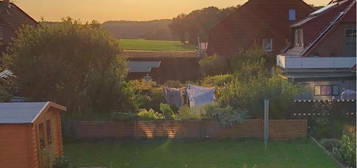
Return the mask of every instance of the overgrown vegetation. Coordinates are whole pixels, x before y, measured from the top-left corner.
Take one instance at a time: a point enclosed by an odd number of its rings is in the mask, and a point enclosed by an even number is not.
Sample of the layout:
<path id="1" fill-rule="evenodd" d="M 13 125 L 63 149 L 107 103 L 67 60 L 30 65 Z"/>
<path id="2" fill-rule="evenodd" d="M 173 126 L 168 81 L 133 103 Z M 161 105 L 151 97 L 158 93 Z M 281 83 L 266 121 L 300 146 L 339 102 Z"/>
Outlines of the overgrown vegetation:
<path id="1" fill-rule="evenodd" d="M 320 142 L 333 156 L 334 157 L 345 165 L 352 168 L 356 166 L 356 143 L 355 138 L 356 140 L 356 134 L 344 134 L 341 139 L 342 140 L 334 139 L 322 139 Z"/>
<path id="2" fill-rule="evenodd" d="M 16 75 L 15 85 L 20 95 L 31 99 L 35 101 L 45 101 L 50 100 L 66 106 L 69 113 L 112 112 L 118 110 L 129 111 L 133 110 L 130 99 L 131 95 L 126 90 L 125 78 L 127 73 L 126 62 L 126 57 L 120 56 L 121 50 L 117 40 L 113 39 L 94 22 L 82 24 L 69 18 L 58 24 L 35 27 L 27 26 L 20 30 L 9 49 L 9 54 L 4 57 L 4 65 Z"/>
<path id="3" fill-rule="evenodd" d="M 209 30 L 214 26 L 233 12 L 239 7 L 232 7 L 223 9 L 219 9 L 216 7 L 207 7 L 209 8 L 204 8 L 200 10 L 193 11 L 188 14 L 181 14 L 176 17 L 172 19 L 172 21 L 169 25 L 169 27 L 174 36 L 176 36 L 181 42 L 185 43 L 187 42 L 191 44 L 197 44 L 197 37 L 200 37 L 202 41 L 207 41 L 208 39 Z"/>
<path id="4" fill-rule="evenodd" d="M 217 82 L 219 90 L 218 98 L 217 102 L 224 108 L 229 106 L 234 109 L 240 109 L 240 111 L 247 111 L 247 115 L 252 118 L 261 118 L 263 113 L 263 99 L 269 99 L 271 106 L 270 114 L 271 118 L 279 119 L 284 118 L 288 108 L 293 102 L 294 97 L 304 89 L 289 82 L 276 75 L 272 74 L 266 60 L 266 55 L 260 48 L 253 48 L 248 50 L 242 51 L 235 56 L 229 58 L 228 64 L 221 67 L 226 67 L 225 72 L 231 72 L 233 75 L 221 76 L 221 81 Z M 214 60 L 212 64 L 214 66 Z"/>
<path id="5" fill-rule="evenodd" d="M 156 111 L 160 111 L 160 104 L 164 102 L 163 91 L 161 87 L 155 82 L 151 81 L 135 80 L 129 82 L 129 87 L 133 93 L 134 96 L 133 101 L 135 105 L 138 109 L 152 109 Z"/>

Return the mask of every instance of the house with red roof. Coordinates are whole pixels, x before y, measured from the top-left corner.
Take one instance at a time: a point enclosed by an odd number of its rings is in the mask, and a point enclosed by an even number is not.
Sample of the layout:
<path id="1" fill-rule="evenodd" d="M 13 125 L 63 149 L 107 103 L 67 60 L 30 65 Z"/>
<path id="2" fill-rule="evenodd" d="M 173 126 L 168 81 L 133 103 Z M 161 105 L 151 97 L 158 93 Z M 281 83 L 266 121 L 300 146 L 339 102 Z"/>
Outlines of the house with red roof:
<path id="1" fill-rule="evenodd" d="M 304 19 L 292 25 L 291 30 L 292 34 L 289 47 L 281 54 L 277 56 L 277 65 L 282 72 L 282 77 L 294 82 L 307 86 L 313 92 L 303 94 L 301 98 L 308 99 L 339 99 L 341 94 L 346 90 L 352 91 L 356 91 L 356 74 L 354 68 L 356 65 L 356 0 L 333 0 L 326 6 L 310 14 Z"/>
<path id="2" fill-rule="evenodd" d="M 0 53 L 4 52 L 9 45 L 10 45 L 11 41 L 12 38 L 16 37 L 16 31 L 18 31 L 22 26 L 27 25 L 31 25 L 35 26 L 39 23 L 35 20 L 15 4 L 10 2 L 10 0 L 2 0 L 4 1 L 0 1 Z"/>
<path id="3" fill-rule="evenodd" d="M 254 46 L 262 47 L 266 52 L 273 56 L 279 53 L 286 48 L 290 35 L 289 26 L 304 18 L 314 10 L 311 6 L 307 4 L 302 0 L 250 0 L 239 8 L 239 9 L 212 28 L 209 33 L 209 38 L 208 42 L 207 55 L 233 56 L 243 49 L 250 48 Z"/>

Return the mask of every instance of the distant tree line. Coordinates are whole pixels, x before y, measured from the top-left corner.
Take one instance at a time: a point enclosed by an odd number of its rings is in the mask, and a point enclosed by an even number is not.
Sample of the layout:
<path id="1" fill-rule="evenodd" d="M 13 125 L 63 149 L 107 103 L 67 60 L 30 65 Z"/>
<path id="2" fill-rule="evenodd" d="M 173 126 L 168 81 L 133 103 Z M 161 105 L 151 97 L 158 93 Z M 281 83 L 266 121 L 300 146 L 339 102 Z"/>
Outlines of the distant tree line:
<path id="1" fill-rule="evenodd" d="M 116 38 L 127 39 L 137 39 L 158 40 L 178 40 L 173 37 L 173 36 L 168 26 L 171 22 L 171 20 L 169 19 L 161 19 L 163 20 L 141 21 L 111 21 L 105 22 L 100 26 L 107 31 Z"/>
<path id="2" fill-rule="evenodd" d="M 208 36 L 209 30 L 233 12 L 237 10 L 240 7 L 238 6 L 221 9 L 215 7 L 210 7 L 198 10 L 193 11 L 188 14 L 181 14 L 174 18 L 169 25 L 169 27 L 174 36 L 178 38 L 182 42 L 196 45 L 198 36 L 201 40 L 206 41 L 208 40 Z"/>
<path id="3" fill-rule="evenodd" d="M 238 9 L 239 5 L 235 7 L 232 7 L 221 9 L 214 7 L 203 8 L 203 9 L 193 11 L 188 14 L 181 14 L 171 20 L 167 19 L 147 21 L 111 21 L 105 22 L 100 26 L 110 33 L 116 38 L 129 39 L 134 39 L 161 40 L 179 40 L 185 43 L 196 44 L 198 36 L 205 42 L 208 38 L 208 33 L 211 28 L 219 22 L 229 15 L 234 11 Z"/>

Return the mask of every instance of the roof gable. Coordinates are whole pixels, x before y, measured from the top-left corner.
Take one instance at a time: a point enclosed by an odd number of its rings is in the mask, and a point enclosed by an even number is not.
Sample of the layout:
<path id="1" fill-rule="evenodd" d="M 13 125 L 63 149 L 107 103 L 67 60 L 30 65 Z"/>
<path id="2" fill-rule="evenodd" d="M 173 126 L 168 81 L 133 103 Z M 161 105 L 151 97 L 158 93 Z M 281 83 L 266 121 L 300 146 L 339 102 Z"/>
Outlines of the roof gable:
<path id="1" fill-rule="evenodd" d="M 331 11 L 330 15 L 334 16 L 332 20 L 322 29 L 320 31 L 318 35 L 311 42 L 305 49 L 301 55 L 306 56 L 324 40 L 328 36 L 330 35 L 337 26 L 346 21 L 352 16 L 354 15 L 354 22 L 356 22 L 355 19 L 356 14 L 351 14 L 351 13 L 355 13 L 356 4 L 356 0 L 345 0 L 338 10 Z"/>
<path id="2" fill-rule="evenodd" d="M 207 52 L 209 56 L 215 54 L 228 56 L 233 54 L 242 49 L 251 47 L 255 45 L 260 45 L 262 39 L 266 38 L 270 38 L 274 39 L 274 51 L 271 53 L 276 53 L 287 47 L 286 45 L 287 41 L 290 37 L 290 25 L 303 18 L 313 11 L 312 7 L 301 0 L 250 0 L 240 7 L 234 12 L 216 25 L 210 30 L 209 35 L 208 47 Z M 295 9 L 295 16 L 296 20 L 289 20 L 289 12 L 293 9 Z"/>
<path id="3" fill-rule="evenodd" d="M 15 30 L 16 30 L 22 27 L 20 26 L 27 25 L 38 25 L 37 21 L 35 20 L 20 8 L 18 6 L 13 3 L 10 3 L 8 6 L 5 2 L 1 1 L 0 2 L 0 17 L 1 21 L 6 23 L 10 27 Z"/>
<path id="4" fill-rule="evenodd" d="M 0 103 L 0 124 L 30 124 L 34 122 L 38 117 L 41 113 L 45 112 L 48 108 L 52 107 L 58 109 L 65 112 L 66 108 L 64 107 L 51 102 L 23 102 L 21 103 Z"/>

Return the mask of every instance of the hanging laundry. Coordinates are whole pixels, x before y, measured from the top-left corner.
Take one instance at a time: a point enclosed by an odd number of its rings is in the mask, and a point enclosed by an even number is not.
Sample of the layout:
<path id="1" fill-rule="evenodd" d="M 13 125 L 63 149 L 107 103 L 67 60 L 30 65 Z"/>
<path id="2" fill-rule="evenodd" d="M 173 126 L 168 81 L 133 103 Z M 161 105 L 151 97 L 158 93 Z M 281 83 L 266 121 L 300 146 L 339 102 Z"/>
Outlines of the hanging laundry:
<path id="1" fill-rule="evenodd" d="M 167 103 L 167 104 L 172 105 L 177 107 L 181 107 L 184 103 L 184 101 L 183 94 L 184 94 L 182 89 L 172 88 L 164 88 L 164 97 Z"/>
<path id="2" fill-rule="evenodd" d="M 187 90 L 187 94 L 189 101 L 189 102 L 190 107 L 203 106 L 201 105 L 211 104 L 214 102 L 215 98 L 215 89 L 213 88 L 208 88 L 199 86 L 191 85 L 189 84 L 186 90 Z"/>

